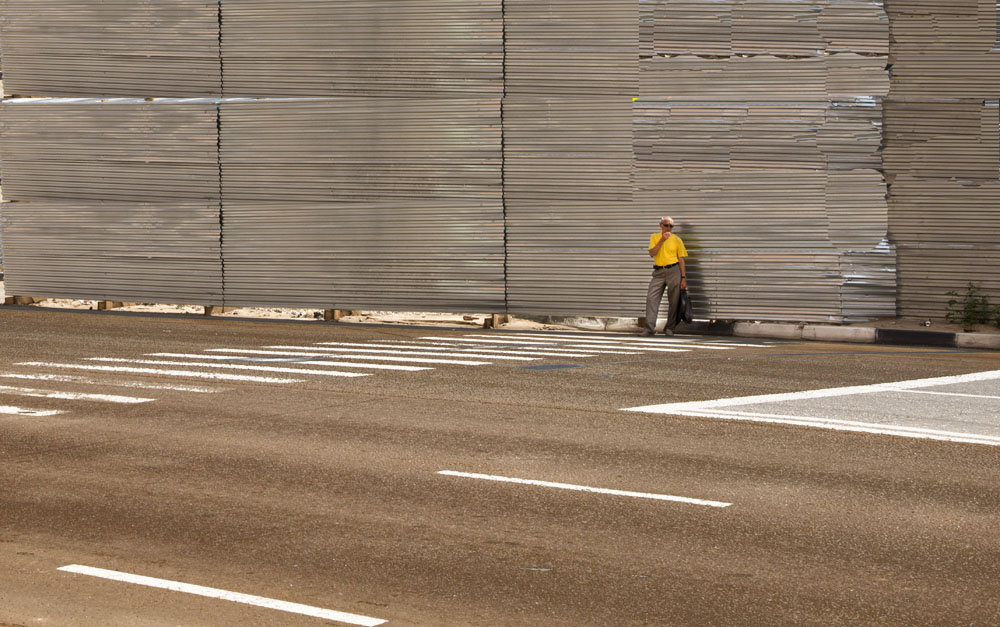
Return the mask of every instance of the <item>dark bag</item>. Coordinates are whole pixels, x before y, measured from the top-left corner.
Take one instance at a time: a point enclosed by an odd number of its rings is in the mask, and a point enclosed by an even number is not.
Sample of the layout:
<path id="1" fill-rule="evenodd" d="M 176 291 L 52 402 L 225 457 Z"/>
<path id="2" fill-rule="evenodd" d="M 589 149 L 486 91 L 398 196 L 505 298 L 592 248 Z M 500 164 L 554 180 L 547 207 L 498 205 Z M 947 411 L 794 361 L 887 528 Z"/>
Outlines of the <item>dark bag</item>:
<path id="1" fill-rule="evenodd" d="M 692 304 L 690 298 L 686 289 L 681 289 L 678 304 L 678 313 L 680 320 L 686 323 L 690 323 L 693 322 Z"/>

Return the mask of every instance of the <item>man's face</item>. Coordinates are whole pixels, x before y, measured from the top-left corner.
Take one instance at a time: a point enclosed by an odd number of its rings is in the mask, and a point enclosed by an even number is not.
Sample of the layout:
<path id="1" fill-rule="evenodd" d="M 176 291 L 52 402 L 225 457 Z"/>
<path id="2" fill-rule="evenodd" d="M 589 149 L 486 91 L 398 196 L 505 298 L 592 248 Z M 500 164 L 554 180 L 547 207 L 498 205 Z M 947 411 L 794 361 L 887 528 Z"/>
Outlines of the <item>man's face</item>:
<path id="1" fill-rule="evenodd" d="M 666 233 L 670 231 L 673 227 L 672 223 L 662 222 L 660 224 L 662 232 Z"/>

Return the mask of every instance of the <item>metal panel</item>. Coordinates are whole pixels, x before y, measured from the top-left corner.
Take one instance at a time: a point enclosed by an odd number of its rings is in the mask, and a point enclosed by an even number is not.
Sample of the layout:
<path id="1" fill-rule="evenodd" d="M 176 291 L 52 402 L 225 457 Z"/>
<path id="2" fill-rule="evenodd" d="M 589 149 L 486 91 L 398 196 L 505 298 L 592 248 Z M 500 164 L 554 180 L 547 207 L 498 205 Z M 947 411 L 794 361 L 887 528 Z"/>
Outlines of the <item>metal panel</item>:
<path id="1" fill-rule="evenodd" d="M 152 97 L 221 95 L 218 13 L 220 0 L 161 0 L 141 2 L 136 0 L 0 0 L 0 42 L 4 66 L 4 94 L 23 96 L 131 96 Z"/>
<path id="2" fill-rule="evenodd" d="M 503 208 L 501 194 L 500 100 L 360 98 L 223 103 L 221 123 L 227 303 L 451 311 L 503 311 L 504 305 Z"/>
<path id="3" fill-rule="evenodd" d="M 327 0 L 226 0 L 223 4 L 223 52 L 225 60 L 225 92 L 227 96 L 363 96 L 499 98 L 503 88 L 502 29 L 501 0 L 357 0 L 350 2 L 331 2 Z"/>
<path id="4" fill-rule="evenodd" d="M 617 315 L 641 310 L 640 296 L 644 293 L 642 263 L 632 236 L 641 233 L 641 217 L 633 214 L 631 101 L 637 92 L 639 11 L 635 1 L 508 0 L 504 3 L 506 27 L 506 97 L 504 103 L 504 191 L 506 204 L 508 307 L 514 313 L 572 313 Z"/>
<path id="5" fill-rule="evenodd" d="M 5 101 L 0 109 L 0 163 L 3 169 L 4 199 L 20 202 L 54 199 L 143 202 L 196 200 L 217 202 L 219 198 L 219 177 L 217 147 L 217 105 L 208 102 L 174 103 L 133 101 L 109 102 L 93 100 L 53 101 L 42 100 Z"/>
<path id="6" fill-rule="evenodd" d="M 308 204 L 227 202 L 223 230 L 227 305 L 313 306 L 322 308 L 499 312 L 504 310 L 504 235 L 498 197 L 489 202 L 450 199 Z"/>
<path id="7" fill-rule="evenodd" d="M 500 125 L 498 100 L 438 100 L 342 98 L 319 100 L 278 100 L 223 104 L 221 148 L 224 175 L 223 194 L 225 202 L 242 201 L 324 202 L 379 198 L 439 198 L 500 197 Z"/>
<path id="8" fill-rule="evenodd" d="M 172 202 L 148 203 L 112 203 L 68 201 L 40 201 L 27 203 L 5 203 L 3 210 L 6 245 L 5 288 L 7 293 L 46 297 L 199 304 L 218 304 L 222 302 L 222 266 L 218 235 L 219 221 L 219 204 Z"/>

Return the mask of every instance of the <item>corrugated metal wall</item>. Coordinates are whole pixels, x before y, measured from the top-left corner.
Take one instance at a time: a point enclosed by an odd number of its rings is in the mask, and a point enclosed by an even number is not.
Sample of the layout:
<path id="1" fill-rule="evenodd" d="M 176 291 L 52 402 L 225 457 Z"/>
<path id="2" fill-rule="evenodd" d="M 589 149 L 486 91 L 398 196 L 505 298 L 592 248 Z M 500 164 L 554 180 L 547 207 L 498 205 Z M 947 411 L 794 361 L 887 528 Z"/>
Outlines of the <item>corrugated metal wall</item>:
<path id="1" fill-rule="evenodd" d="M 9 294 L 201 303 L 638 316 L 649 271 L 646 243 L 661 214 L 675 215 L 692 255 L 689 274 L 699 314 L 710 317 L 841 321 L 895 314 L 898 243 L 900 312 L 941 317 L 945 292 L 978 277 L 995 291 L 998 138 L 994 0 L 961 0 L 955 3 L 861 0 L 376 0 L 164 0 L 154 3 L 99 0 L 0 0 L 6 95 L 63 97 L 5 101 L 0 136 Z"/>
<path id="2" fill-rule="evenodd" d="M 672 214 L 692 256 L 688 277 L 698 310 L 716 318 L 788 319 L 841 321 L 894 314 L 895 255 L 883 241 L 887 233 L 887 209 L 880 155 L 882 100 L 888 91 L 886 16 L 879 2 L 701 1 L 662 0 L 644 3 L 641 87 L 635 109 L 636 203 L 650 215 Z"/>
<path id="3" fill-rule="evenodd" d="M 890 187 L 890 232 L 899 252 L 899 313 L 909 317 L 941 317 L 946 310 L 949 290 L 964 295 L 969 281 L 979 285 L 995 305 L 1000 303 L 1000 162 L 1000 118 L 997 103 L 1000 96 L 1000 48 L 996 0 L 956 0 L 932 3 L 916 0 L 895 0 L 887 2 L 892 28 L 892 87 L 886 107 L 885 166 Z"/>

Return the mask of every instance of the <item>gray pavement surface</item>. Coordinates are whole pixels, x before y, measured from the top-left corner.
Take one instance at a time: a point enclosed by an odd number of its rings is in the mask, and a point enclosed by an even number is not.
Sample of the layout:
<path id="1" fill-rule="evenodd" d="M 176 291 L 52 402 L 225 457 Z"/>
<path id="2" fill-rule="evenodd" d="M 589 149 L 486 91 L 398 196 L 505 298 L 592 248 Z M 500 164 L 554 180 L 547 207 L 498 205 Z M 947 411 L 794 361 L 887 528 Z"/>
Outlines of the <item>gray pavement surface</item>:
<path id="1" fill-rule="evenodd" d="M 0 516 L 0 625 L 303 625 L 336 623 L 286 611 L 58 570 L 80 565 L 355 614 L 401 625 L 812 624 L 997 624 L 1000 620 L 1000 446 L 622 409 L 897 382 L 1000 370 L 1000 352 L 692 336 L 643 344 L 628 336 L 334 325 L 0 309 Z M 793 408 L 844 421 L 903 419 L 935 430 L 997 429 L 996 380 L 926 388 L 969 397 L 883 391 Z M 649 497 L 666 495 L 731 504 L 721 508 Z M 605 489 L 640 495 L 564 489 L 549 484 Z M 381 370 L 375 365 L 405 365 L 426 370 Z M 753 408 L 787 414 L 787 404 Z"/>

